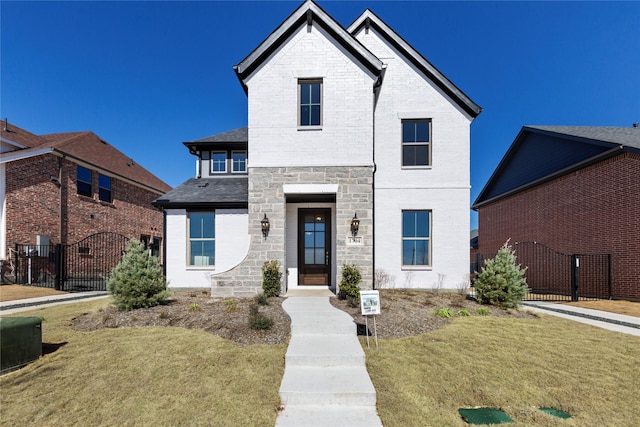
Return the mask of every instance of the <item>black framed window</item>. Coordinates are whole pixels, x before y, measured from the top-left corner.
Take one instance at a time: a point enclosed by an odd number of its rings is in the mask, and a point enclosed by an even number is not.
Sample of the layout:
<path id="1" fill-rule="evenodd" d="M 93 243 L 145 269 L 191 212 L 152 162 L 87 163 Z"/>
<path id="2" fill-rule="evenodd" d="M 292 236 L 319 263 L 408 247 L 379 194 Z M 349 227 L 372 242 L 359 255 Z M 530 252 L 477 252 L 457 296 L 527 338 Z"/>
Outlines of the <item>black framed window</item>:
<path id="1" fill-rule="evenodd" d="M 321 126 L 322 122 L 322 80 L 318 79 L 314 79 L 312 80 L 299 80 L 299 126 Z"/>
<path id="2" fill-rule="evenodd" d="M 422 167 L 431 165 L 431 120 L 423 119 L 425 120 L 402 120 L 402 167 Z"/>
<path id="3" fill-rule="evenodd" d="M 88 197 L 93 197 L 92 186 L 92 170 L 88 169 L 81 166 L 77 166 L 77 194 L 82 195 Z"/>
<path id="4" fill-rule="evenodd" d="M 409 211 L 402 211 L 402 266 L 427 266 L 431 265 L 431 212 L 427 210 L 413 210 Z"/>
<path id="5" fill-rule="evenodd" d="M 99 200 L 110 203 L 112 202 L 112 195 L 111 178 L 105 175 L 99 174 L 98 180 L 99 194 Z"/>

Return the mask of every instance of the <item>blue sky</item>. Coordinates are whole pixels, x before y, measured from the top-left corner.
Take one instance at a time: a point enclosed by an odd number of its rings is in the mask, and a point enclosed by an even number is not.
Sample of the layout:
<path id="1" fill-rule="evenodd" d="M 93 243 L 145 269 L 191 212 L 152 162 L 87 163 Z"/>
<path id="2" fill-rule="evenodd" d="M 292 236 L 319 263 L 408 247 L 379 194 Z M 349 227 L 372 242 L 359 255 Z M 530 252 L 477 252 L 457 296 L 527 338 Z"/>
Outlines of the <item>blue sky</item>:
<path id="1" fill-rule="evenodd" d="M 302 1 L 86 2 L 0 1 L 0 117 L 36 134 L 91 130 L 174 187 L 194 175 L 194 159 L 181 143 L 247 125 L 246 97 L 232 69 L 276 28 Z M 523 2 L 321 1 L 317 3 L 346 28 L 366 7 L 372 10 L 485 110 L 471 125 L 471 205 L 523 125 L 593 125 L 628 126 L 640 121 L 640 2 Z M 472 229 L 477 225 L 477 217 L 472 213 Z"/>

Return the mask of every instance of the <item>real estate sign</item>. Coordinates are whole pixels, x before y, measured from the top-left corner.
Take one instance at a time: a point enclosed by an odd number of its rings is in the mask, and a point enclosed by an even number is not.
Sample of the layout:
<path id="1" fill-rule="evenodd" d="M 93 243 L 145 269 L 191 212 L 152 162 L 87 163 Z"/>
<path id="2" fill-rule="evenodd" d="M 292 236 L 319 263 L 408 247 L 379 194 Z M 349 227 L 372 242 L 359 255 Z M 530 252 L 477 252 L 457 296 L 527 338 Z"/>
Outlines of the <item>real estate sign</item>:
<path id="1" fill-rule="evenodd" d="M 360 291 L 361 311 L 362 315 L 376 315 L 380 314 L 380 304 L 379 291 L 375 290 L 366 290 L 364 291 Z"/>

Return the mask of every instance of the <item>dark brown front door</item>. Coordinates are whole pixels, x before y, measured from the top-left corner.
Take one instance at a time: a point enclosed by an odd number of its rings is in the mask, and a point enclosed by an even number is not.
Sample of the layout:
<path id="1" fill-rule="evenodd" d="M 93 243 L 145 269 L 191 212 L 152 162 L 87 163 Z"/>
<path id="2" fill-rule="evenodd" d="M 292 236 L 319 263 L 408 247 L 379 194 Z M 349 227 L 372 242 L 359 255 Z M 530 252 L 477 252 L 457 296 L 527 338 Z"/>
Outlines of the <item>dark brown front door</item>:
<path id="1" fill-rule="evenodd" d="M 298 234 L 299 232 L 298 242 L 299 254 L 298 252 L 299 282 L 300 285 L 330 285 L 331 259 L 331 239 L 330 209 L 299 209 L 298 214 Z"/>

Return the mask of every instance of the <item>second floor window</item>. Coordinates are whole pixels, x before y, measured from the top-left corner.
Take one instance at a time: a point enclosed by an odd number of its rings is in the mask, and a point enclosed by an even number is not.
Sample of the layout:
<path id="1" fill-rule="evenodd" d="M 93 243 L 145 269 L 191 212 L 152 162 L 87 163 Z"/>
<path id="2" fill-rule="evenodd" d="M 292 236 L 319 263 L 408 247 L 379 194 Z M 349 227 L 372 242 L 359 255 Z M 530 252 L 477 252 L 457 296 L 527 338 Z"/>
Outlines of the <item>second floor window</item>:
<path id="1" fill-rule="evenodd" d="M 81 166 L 77 166 L 77 194 L 82 195 L 88 197 L 93 197 L 92 186 L 92 170 L 88 169 Z"/>
<path id="2" fill-rule="evenodd" d="M 111 178 L 105 175 L 99 174 L 99 178 L 98 182 L 99 186 L 99 200 L 110 203 L 112 202 Z"/>
<path id="3" fill-rule="evenodd" d="M 241 173 L 247 171 L 247 151 L 232 151 L 232 173 Z"/>
<path id="4" fill-rule="evenodd" d="M 431 120 L 402 120 L 402 167 L 422 167 L 431 165 Z"/>
<path id="5" fill-rule="evenodd" d="M 299 80 L 299 126 L 321 126 L 322 122 L 322 80 L 318 79 L 314 79 L 312 80 Z"/>
<path id="6" fill-rule="evenodd" d="M 227 152 L 223 151 L 215 151 L 211 153 L 211 173 L 226 173 Z"/>

